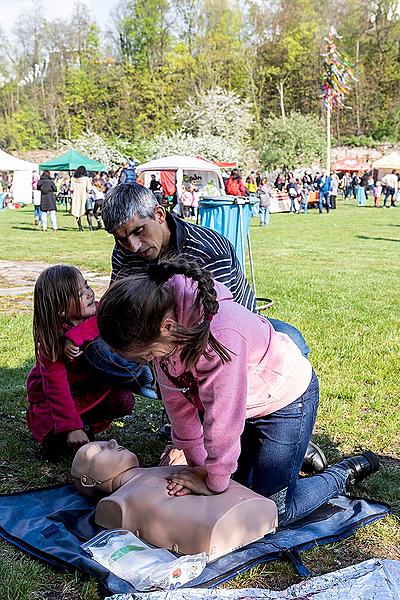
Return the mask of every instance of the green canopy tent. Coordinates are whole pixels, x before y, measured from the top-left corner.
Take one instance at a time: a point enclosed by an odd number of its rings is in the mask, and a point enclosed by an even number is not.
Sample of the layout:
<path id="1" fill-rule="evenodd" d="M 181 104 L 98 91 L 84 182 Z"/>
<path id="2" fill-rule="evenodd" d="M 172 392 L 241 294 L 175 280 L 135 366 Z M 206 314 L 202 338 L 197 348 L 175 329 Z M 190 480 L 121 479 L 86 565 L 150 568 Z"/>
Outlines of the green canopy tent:
<path id="1" fill-rule="evenodd" d="M 76 151 L 70 148 L 66 153 L 40 164 L 39 167 L 41 171 L 45 170 L 54 171 L 72 171 L 77 169 L 78 167 L 83 166 L 89 171 L 106 171 L 107 169 L 103 163 L 87 158 Z"/>

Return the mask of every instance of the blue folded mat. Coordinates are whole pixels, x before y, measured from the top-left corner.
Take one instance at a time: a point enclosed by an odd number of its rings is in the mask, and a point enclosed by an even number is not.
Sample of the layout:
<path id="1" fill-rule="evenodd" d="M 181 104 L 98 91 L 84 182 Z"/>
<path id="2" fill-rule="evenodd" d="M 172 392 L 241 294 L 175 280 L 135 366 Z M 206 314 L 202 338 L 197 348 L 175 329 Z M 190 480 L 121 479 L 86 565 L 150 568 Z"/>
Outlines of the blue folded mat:
<path id="1" fill-rule="evenodd" d="M 96 535 L 102 529 L 94 523 L 95 501 L 79 495 L 72 484 L 0 496 L 0 536 L 21 549 L 53 566 L 66 570 L 76 569 L 98 578 L 109 593 L 127 593 L 135 591 L 132 585 L 114 575 L 91 558 L 81 549 L 80 544 Z M 386 515 L 389 511 L 388 505 L 364 499 L 350 499 L 344 495 L 332 500 L 306 518 L 266 536 L 261 540 L 226 555 L 209 564 L 198 578 L 189 583 L 184 587 L 212 587 L 228 580 L 260 563 L 278 559 L 290 560 L 301 577 L 310 574 L 303 564 L 298 553 L 313 546 L 334 542 L 349 536 L 360 527 Z"/>

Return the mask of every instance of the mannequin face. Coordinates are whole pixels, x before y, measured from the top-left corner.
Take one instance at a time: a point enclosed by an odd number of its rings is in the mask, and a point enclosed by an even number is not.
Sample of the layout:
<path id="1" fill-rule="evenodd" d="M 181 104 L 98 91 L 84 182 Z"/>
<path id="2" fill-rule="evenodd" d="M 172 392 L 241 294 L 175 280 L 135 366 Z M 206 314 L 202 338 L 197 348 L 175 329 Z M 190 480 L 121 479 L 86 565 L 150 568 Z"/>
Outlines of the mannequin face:
<path id="1" fill-rule="evenodd" d="M 127 470 L 138 466 L 138 461 L 136 455 L 121 446 L 114 440 L 106 442 L 92 442 L 85 445 L 78 451 L 74 461 L 76 465 L 77 475 L 85 475 L 98 481 L 102 482 Z"/>

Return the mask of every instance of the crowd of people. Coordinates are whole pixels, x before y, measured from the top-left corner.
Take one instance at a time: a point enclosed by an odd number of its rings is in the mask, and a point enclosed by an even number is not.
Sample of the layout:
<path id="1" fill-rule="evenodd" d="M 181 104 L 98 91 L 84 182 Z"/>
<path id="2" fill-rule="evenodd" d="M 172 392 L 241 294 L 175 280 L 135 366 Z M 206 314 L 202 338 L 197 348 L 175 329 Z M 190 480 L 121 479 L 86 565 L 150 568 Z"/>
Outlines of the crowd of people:
<path id="1" fill-rule="evenodd" d="M 218 182 L 211 178 L 204 183 L 198 175 L 187 177 L 173 193 L 167 194 L 155 174 L 151 175 L 149 186 L 159 204 L 183 219 L 192 219 L 198 222 L 198 209 L 200 200 L 204 197 L 217 197 L 225 193 L 231 196 L 242 197 L 251 196 L 255 205 L 254 214 L 258 214 L 260 226 L 265 227 L 269 224 L 271 201 L 274 196 L 279 199 L 288 198 L 290 202 L 289 213 L 306 213 L 310 207 L 317 207 L 320 214 L 336 209 L 338 196 L 346 200 L 352 198 L 360 205 L 365 205 L 371 195 L 375 207 L 396 207 L 400 202 L 400 175 L 395 170 L 379 179 L 371 172 L 357 173 L 328 173 L 324 170 L 312 172 L 309 168 L 302 172 L 280 171 L 272 179 L 258 171 L 251 171 L 245 179 L 236 167 L 227 177 L 223 177 L 225 190 L 220 188 Z M 144 183 L 143 178 L 137 176 L 135 161 L 124 161 L 116 171 L 90 173 L 81 165 L 71 176 L 67 173 L 52 174 L 46 169 L 40 176 L 35 172 L 32 179 L 32 196 L 34 207 L 34 224 L 47 231 L 49 217 L 52 230 L 57 231 L 57 204 L 63 205 L 75 218 L 79 231 L 84 231 L 83 217 L 89 230 L 103 227 L 101 213 L 106 194 L 119 183 Z M 0 183 L 0 209 L 12 201 L 12 176 L 3 177 Z"/>

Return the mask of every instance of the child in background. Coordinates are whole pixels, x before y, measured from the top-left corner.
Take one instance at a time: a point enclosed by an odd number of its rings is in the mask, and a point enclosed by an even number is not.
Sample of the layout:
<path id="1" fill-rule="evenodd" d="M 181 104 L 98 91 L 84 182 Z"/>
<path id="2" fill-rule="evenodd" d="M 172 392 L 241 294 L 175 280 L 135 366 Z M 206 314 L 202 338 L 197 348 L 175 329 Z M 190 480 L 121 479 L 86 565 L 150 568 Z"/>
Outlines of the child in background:
<path id="1" fill-rule="evenodd" d="M 187 188 L 185 184 L 182 184 L 180 198 L 181 210 L 183 219 L 184 218 L 189 218 L 190 216 L 191 208 L 193 199 L 191 191 Z"/>
<path id="2" fill-rule="evenodd" d="M 260 226 L 268 226 L 270 222 L 270 206 L 271 196 L 272 190 L 268 183 L 267 178 L 262 178 L 260 186 L 258 189 L 258 196 L 260 200 L 259 205 Z"/>
<path id="3" fill-rule="evenodd" d="M 299 215 L 302 211 L 305 213 L 307 212 L 308 202 L 308 198 L 309 192 L 308 185 L 304 183 L 300 191 L 299 200 L 299 207 L 298 211 Z"/>
<path id="4" fill-rule="evenodd" d="M 27 422 L 33 436 L 40 445 L 46 458 L 55 458 L 69 446 L 76 449 L 88 442 L 92 432 L 102 431 L 110 425 L 111 420 L 131 413 L 134 403 L 134 395 L 129 391 L 110 388 L 94 377 L 90 367 L 81 351 L 68 355 L 74 360 L 67 360 L 63 351 L 67 345 L 78 346 L 91 341 L 99 335 L 95 316 L 96 306 L 94 293 L 77 268 L 65 265 L 55 265 L 43 271 L 36 282 L 34 293 L 33 329 L 36 363 L 28 375 L 27 384 Z M 74 328 L 81 323 L 79 334 L 74 335 Z M 86 427 L 93 428 L 88 433 Z"/>
<path id="5" fill-rule="evenodd" d="M 380 203 L 380 197 L 382 190 L 382 188 L 380 180 L 376 179 L 374 181 L 373 189 L 374 207 L 378 207 L 379 209 Z"/>
<path id="6" fill-rule="evenodd" d="M 318 379 L 310 364 L 293 341 L 286 335 L 275 331 L 267 319 L 235 302 L 227 287 L 213 280 L 206 270 L 181 258 L 174 258 L 149 265 L 146 274 L 116 281 L 103 296 L 97 315 L 100 333 L 105 342 L 127 359 L 153 361 L 163 400 L 171 421 L 173 442 L 177 448 L 183 449 L 189 466 L 183 471 L 172 476 L 167 485 L 168 494 L 177 496 L 189 494 L 211 495 L 225 491 L 231 478 L 276 501 L 281 525 L 300 519 L 379 468 L 378 458 L 371 452 L 342 460 L 315 476 L 298 479 L 299 473 L 315 421 L 319 399 Z"/>
<path id="7" fill-rule="evenodd" d="M 201 195 L 201 194 L 196 186 L 192 185 L 191 188 L 192 198 L 192 202 L 191 206 L 193 214 L 193 216 L 197 223 L 198 212 L 199 202 Z"/>

